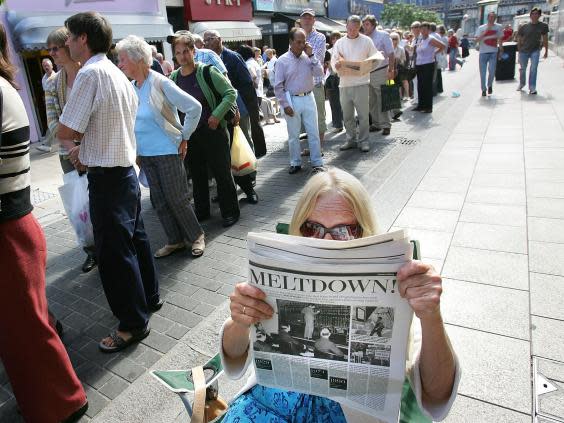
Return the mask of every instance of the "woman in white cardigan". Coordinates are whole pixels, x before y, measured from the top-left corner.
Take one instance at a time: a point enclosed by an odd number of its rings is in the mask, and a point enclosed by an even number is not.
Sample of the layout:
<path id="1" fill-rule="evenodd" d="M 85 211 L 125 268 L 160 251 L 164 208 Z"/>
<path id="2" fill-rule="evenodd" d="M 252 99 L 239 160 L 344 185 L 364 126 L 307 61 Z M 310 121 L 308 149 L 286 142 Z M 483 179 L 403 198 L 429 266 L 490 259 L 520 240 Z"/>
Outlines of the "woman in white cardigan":
<path id="1" fill-rule="evenodd" d="M 458 361 L 447 336 L 440 312 L 441 278 L 430 265 L 414 260 L 404 265 L 399 271 L 397 277 L 401 295 L 408 301 L 420 323 L 420 333 L 417 329 L 410 349 L 415 353 L 408 361 L 407 365 L 409 382 L 421 411 L 427 418 L 439 421 L 446 416 L 456 395 L 460 374 Z M 341 170 L 333 168 L 312 177 L 306 186 L 294 212 L 290 228 L 290 235 L 340 240 L 345 240 L 374 235 L 378 230 L 372 210 L 366 205 L 371 203 L 368 193 L 355 177 Z M 223 423 L 242 421 L 319 422 L 339 423 L 352 422 L 376 422 L 375 418 L 341 405 L 327 398 L 259 386 L 253 374 L 239 397 L 234 400 Z M 251 361 L 250 346 L 250 325 L 271 318 L 273 311 L 265 301 L 265 295 L 259 288 L 245 283 L 237 284 L 231 297 L 231 317 L 224 323 L 221 333 L 221 357 L 226 374 L 235 379 L 242 377 Z"/>

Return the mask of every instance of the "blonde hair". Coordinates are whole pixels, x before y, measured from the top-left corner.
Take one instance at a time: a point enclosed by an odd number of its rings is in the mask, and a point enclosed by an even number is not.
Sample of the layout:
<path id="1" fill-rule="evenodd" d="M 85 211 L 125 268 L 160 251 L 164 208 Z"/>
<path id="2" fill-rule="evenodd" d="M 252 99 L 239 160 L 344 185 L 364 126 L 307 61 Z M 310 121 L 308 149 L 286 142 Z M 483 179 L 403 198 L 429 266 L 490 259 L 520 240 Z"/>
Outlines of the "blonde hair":
<path id="1" fill-rule="evenodd" d="M 319 197 L 328 193 L 336 193 L 342 196 L 349 204 L 358 222 L 362 229 L 362 238 L 380 233 L 371 204 L 370 196 L 364 187 L 358 179 L 346 171 L 336 168 L 329 168 L 327 171 L 318 173 L 311 178 L 306 185 L 302 194 L 298 201 L 290 224 L 289 235 L 301 236 L 300 228 L 308 219 L 311 215 Z"/>

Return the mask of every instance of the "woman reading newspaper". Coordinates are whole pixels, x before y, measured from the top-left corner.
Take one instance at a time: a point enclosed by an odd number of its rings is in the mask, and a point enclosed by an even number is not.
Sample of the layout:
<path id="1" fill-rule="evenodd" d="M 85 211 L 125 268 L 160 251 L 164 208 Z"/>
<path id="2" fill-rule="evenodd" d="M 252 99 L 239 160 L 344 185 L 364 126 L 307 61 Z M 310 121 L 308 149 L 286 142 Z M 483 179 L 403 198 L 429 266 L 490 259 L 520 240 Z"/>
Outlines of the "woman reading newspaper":
<path id="1" fill-rule="evenodd" d="M 460 368 L 444 327 L 440 310 L 441 278 L 430 265 L 414 260 L 405 264 L 396 274 L 402 297 L 406 299 L 420 321 L 421 331 L 414 337 L 411 347 L 414 359 L 406 364 L 409 382 L 420 410 L 428 419 L 439 421 L 446 417 L 455 398 L 460 377 Z M 377 234 L 378 230 L 367 191 L 355 177 L 341 170 L 333 168 L 312 177 L 306 186 L 294 212 L 290 227 L 290 235 L 339 240 L 348 240 Z M 377 422 L 375 418 L 340 404 L 328 398 L 256 385 L 256 378 L 252 374 L 244 389 L 244 393 L 234 400 L 225 418 L 224 423 L 244 421 L 271 422 L 317 422 L 337 423 Z M 231 317 L 224 323 L 221 333 L 221 355 L 226 374 L 236 380 L 243 375 L 251 362 L 250 345 L 250 326 L 272 317 L 273 310 L 265 301 L 265 293 L 258 288 L 247 283 L 239 283 L 231 296 Z"/>

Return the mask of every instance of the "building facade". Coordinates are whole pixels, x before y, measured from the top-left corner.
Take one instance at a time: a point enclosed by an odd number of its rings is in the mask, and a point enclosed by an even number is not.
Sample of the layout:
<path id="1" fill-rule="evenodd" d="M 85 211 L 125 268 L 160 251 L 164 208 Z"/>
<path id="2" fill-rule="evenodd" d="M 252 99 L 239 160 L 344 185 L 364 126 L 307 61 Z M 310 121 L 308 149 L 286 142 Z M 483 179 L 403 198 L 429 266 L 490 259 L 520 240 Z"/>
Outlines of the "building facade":
<path id="1" fill-rule="evenodd" d="M 115 0 L 111 2 L 102 0 L 7 0 L 0 8 L 0 19 L 7 31 L 13 56 L 13 61 L 18 68 L 18 82 L 21 88 L 20 92 L 30 120 L 31 141 L 35 142 L 40 140 L 47 127 L 46 123 L 44 94 L 41 84 L 43 73 L 41 62 L 43 58 L 49 57 L 46 47 L 47 36 L 53 30 L 64 25 L 64 21 L 70 16 L 76 13 L 93 10 L 100 12 L 110 21 L 113 31 L 114 43 L 130 34 L 134 34 L 144 37 L 147 41 L 162 47 L 162 43 L 173 30 L 167 20 L 164 0 Z"/>

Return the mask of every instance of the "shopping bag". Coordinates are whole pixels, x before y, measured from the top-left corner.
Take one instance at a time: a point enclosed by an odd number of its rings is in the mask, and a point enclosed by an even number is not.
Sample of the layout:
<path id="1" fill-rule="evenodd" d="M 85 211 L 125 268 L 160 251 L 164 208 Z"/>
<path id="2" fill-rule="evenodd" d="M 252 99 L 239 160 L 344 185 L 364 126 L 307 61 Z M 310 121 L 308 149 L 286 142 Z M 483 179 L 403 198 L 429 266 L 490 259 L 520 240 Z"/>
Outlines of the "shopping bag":
<path id="1" fill-rule="evenodd" d="M 86 247 L 94 245 L 94 238 L 92 225 L 90 217 L 88 190 L 88 182 L 86 174 L 80 176 L 76 170 L 63 175 L 64 185 L 58 188 L 66 214 L 74 230 L 79 246 Z"/>
<path id="2" fill-rule="evenodd" d="M 389 80 L 385 85 L 381 85 L 381 111 L 384 112 L 397 109 L 401 109 L 401 105 L 400 90 L 399 85 L 396 85 L 393 80 Z"/>
<path id="3" fill-rule="evenodd" d="M 244 134 L 239 126 L 235 126 L 233 132 L 233 141 L 231 147 L 231 168 L 233 176 L 244 176 L 257 170 L 257 160 L 251 148 L 246 139 Z"/>

